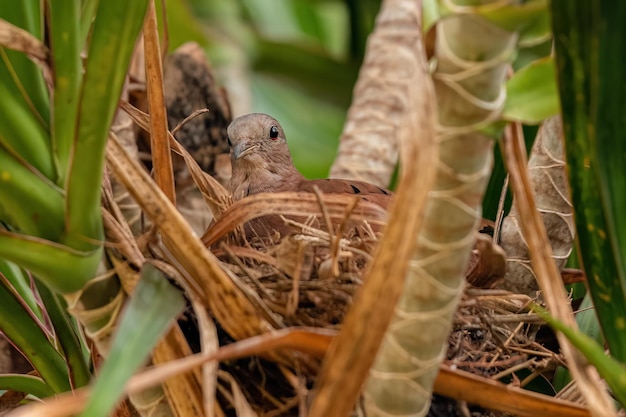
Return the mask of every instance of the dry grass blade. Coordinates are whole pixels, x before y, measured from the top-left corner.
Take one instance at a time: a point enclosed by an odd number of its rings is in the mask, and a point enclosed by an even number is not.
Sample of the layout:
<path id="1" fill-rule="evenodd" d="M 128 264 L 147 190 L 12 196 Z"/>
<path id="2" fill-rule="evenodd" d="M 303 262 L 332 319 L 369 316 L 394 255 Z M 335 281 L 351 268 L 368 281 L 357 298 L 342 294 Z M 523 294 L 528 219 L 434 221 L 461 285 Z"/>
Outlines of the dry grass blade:
<path id="1" fill-rule="evenodd" d="M 218 352 L 210 356 L 198 354 L 149 369 L 137 375 L 130 380 L 128 386 L 129 391 L 141 390 L 154 385 L 174 375 L 192 370 L 203 364 L 211 361 L 230 360 L 251 356 L 265 356 L 275 351 L 294 350 L 319 357 L 325 353 L 337 332 L 333 330 L 313 328 L 293 327 L 242 340 L 220 348 Z"/>
<path id="2" fill-rule="evenodd" d="M 185 124 L 199 116 L 210 111 L 208 108 L 203 108 L 205 109 L 200 109 L 196 110 L 191 114 L 184 119 L 173 128 L 170 133 L 174 136 L 176 135 L 176 134 Z"/>
<path id="3" fill-rule="evenodd" d="M 548 396 L 505 385 L 487 378 L 482 378 L 467 372 L 453 370 L 446 366 L 442 366 L 434 387 L 437 393 L 492 409 L 524 417 L 551 417 L 557 415 L 563 417 L 590 417 L 589 412 L 584 407 Z"/>
<path id="4" fill-rule="evenodd" d="M 235 202 L 205 234 L 202 238 L 203 243 L 208 247 L 226 234 L 245 222 L 267 215 L 278 214 L 289 216 L 301 216 L 306 217 L 312 215 L 319 216 L 323 215 L 317 196 L 311 193 L 285 192 L 281 193 L 260 193 Z M 351 215 L 351 221 L 366 221 L 373 225 L 381 227 L 386 224 L 387 212 L 378 205 L 360 200 Z M 344 219 L 346 211 L 354 203 L 355 197 L 337 194 L 324 194 L 322 198 L 326 210 L 331 219 L 339 220 Z"/>
<path id="5" fill-rule="evenodd" d="M 16 51 L 23 52 L 30 58 L 39 64 L 46 62 L 49 52 L 48 48 L 38 39 L 25 30 L 15 26 L 3 19 L 0 19 L 0 45 Z"/>
<path id="6" fill-rule="evenodd" d="M 196 369 L 193 373 L 176 375 L 169 379 L 161 381 L 169 402 L 173 410 L 176 410 L 176 415 L 185 416 L 191 416 L 202 415 L 203 405 L 201 379 Z M 152 358 L 154 364 L 157 365 L 172 362 L 188 356 L 192 354 L 184 335 L 178 326 L 174 326 L 160 342 L 153 351 Z"/>
<path id="7" fill-rule="evenodd" d="M 5 417 L 64 417 L 78 414 L 82 411 L 89 397 L 89 390 L 86 388 L 75 390 L 69 393 L 62 394 L 47 402 L 35 403 L 17 408 L 13 411 L 6 414 Z"/>
<path id="8" fill-rule="evenodd" d="M 208 362 L 239 358 L 256 355 L 263 355 L 278 350 L 296 350 L 316 356 L 323 356 L 336 332 L 323 329 L 307 328 L 292 328 L 273 332 L 240 341 L 224 347 L 212 355 L 198 354 L 150 368 L 135 376 L 128 383 L 126 389 L 127 394 L 141 391 L 161 383 L 167 379 L 185 372 L 189 372 Z M 6 417 L 61 417 L 79 413 L 83 408 L 90 394 L 89 387 L 60 395 L 46 403 L 36 403 L 16 409 Z"/>
<path id="9" fill-rule="evenodd" d="M 188 284 L 190 288 L 199 288 L 197 296 L 208 306 L 224 328 L 233 338 L 240 339 L 258 335 L 271 329 L 270 325 L 260 317 L 256 309 L 221 268 L 218 261 L 202 244 L 194 234 L 185 220 L 139 165 L 128 156 L 115 137 L 111 135 L 107 145 L 106 161 L 108 165 L 116 176 L 125 186 L 162 234 L 167 248 L 174 256 L 193 280 Z"/>
<path id="10" fill-rule="evenodd" d="M 167 121 L 163 85 L 163 73 L 162 62 L 159 44 L 159 38 L 154 0 L 151 0 L 149 4 L 144 24 L 143 33 L 145 56 L 146 85 L 149 107 L 151 116 L 150 123 L 150 138 L 153 164 L 156 182 L 167 196 L 169 200 L 175 203 L 176 196 L 175 191 L 172 160 L 169 146 Z"/>
<path id="11" fill-rule="evenodd" d="M 109 257 L 127 293 L 131 293 L 139 277 L 129 264 L 137 266 L 142 265 L 145 260 L 130 229 L 116 203 L 109 186 L 103 186 L 103 214 L 107 240 L 115 242 L 116 251 L 109 249 Z M 130 399 L 137 410 L 141 410 L 142 415 L 157 413 L 165 408 L 171 407 L 174 411 L 174 415 L 200 415 L 202 411 L 202 394 L 200 373 L 196 372 L 177 376 L 164 382 L 163 389 L 165 395 L 157 396 L 154 388 L 144 392 L 134 393 Z M 161 340 L 154 350 L 152 356 L 153 363 L 158 364 L 181 358 L 192 353 L 180 327 L 176 325 L 170 329 L 166 336 Z M 174 278 L 179 284 L 186 287 L 181 277 L 173 267 L 155 259 L 149 260 L 158 265 L 159 269 L 167 271 L 167 275 Z M 206 308 L 202 306 L 201 312 L 205 312 Z M 194 294 L 189 289 L 187 294 Z"/>
<path id="12" fill-rule="evenodd" d="M 184 158 L 186 164 L 196 185 L 201 192 L 213 216 L 218 219 L 231 203 L 231 197 L 227 190 L 217 181 L 212 177 L 203 172 L 194 159 L 178 142 L 171 134 L 168 134 L 169 142 L 172 149 Z M 121 101 L 120 106 L 131 118 L 138 126 L 147 131 L 150 131 L 150 116 L 126 102 Z"/>
<path id="13" fill-rule="evenodd" d="M 43 76 L 49 88 L 53 85 L 53 75 L 50 67 L 48 63 L 49 49 L 38 39 L 25 30 L 10 23 L 3 19 L 0 19 L 0 59 L 7 60 L 6 53 L 1 47 L 5 47 L 17 51 L 22 52 L 30 59 L 41 68 Z M 27 94 L 24 98 L 28 101 Z M 11 65 L 8 70 L 12 71 Z"/>
<path id="14" fill-rule="evenodd" d="M 525 147 L 522 138 L 521 127 L 515 128 L 509 124 L 508 129 L 514 129 L 509 136 L 514 140 L 504 140 L 505 164 L 510 176 L 512 189 L 521 215 L 519 219 L 523 235 L 527 241 L 533 268 L 546 302 L 551 312 L 556 318 L 575 330 L 577 325 L 560 276 L 559 272 L 552 256 L 552 251 L 542 218 L 536 207 L 535 200 L 528 176 Z M 580 353 L 576 350 L 565 336 L 559 333 L 557 336 L 571 371 L 580 388 L 591 411 L 594 416 L 614 416 L 615 412 L 612 401 L 605 389 L 595 368 L 589 366 Z"/>
<path id="15" fill-rule="evenodd" d="M 219 343 L 216 325 L 202 304 L 192 299 L 192 304 L 198 323 L 200 334 L 202 354 L 207 355 L 213 355 L 219 350 Z M 219 406 L 216 399 L 218 364 L 217 362 L 211 362 L 203 365 L 202 370 L 202 385 L 204 409 L 204 415 L 207 417 L 212 417 L 216 416 Z"/>
<path id="16" fill-rule="evenodd" d="M 162 25 L 162 42 L 160 48 L 163 51 L 169 51 L 169 26 L 167 17 L 167 13 L 166 0 L 161 0 L 159 1 L 161 8 L 160 14 L 162 17 L 161 21 Z"/>

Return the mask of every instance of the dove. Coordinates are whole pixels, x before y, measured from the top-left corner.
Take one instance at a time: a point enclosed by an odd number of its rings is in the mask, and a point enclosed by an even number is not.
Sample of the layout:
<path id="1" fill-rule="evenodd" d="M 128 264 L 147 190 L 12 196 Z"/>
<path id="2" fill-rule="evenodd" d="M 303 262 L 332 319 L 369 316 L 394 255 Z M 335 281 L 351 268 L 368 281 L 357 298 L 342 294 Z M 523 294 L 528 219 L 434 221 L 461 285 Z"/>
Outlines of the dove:
<path id="1" fill-rule="evenodd" d="M 365 182 L 340 179 L 307 179 L 298 171 L 293 162 L 283 129 L 276 119 L 266 114 L 254 113 L 235 118 L 227 128 L 227 134 L 231 158 L 232 174 L 228 187 L 235 201 L 258 193 L 299 192 L 314 193 L 316 188 L 323 194 L 334 194 L 357 195 L 364 200 L 377 205 L 386 210 L 390 205 L 393 195 L 391 191 Z M 291 233 L 295 230 L 289 227 L 277 216 L 268 215 L 248 223 L 246 227 L 248 236 L 268 236 L 277 231 L 282 237 Z M 374 226 L 375 231 L 380 229 Z"/>
<path id="2" fill-rule="evenodd" d="M 252 113 L 235 118 L 227 128 L 227 136 L 231 151 L 232 176 L 228 187 L 235 201 L 247 196 L 263 192 L 313 192 L 316 186 L 323 194 L 341 194 L 358 195 L 362 198 L 387 209 L 394 194 L 390 191 L 366 182 L 341 179 L 306 179 L 294 166 L 283 129 L 276 119 L 268 115 L 260 113 Z"/>

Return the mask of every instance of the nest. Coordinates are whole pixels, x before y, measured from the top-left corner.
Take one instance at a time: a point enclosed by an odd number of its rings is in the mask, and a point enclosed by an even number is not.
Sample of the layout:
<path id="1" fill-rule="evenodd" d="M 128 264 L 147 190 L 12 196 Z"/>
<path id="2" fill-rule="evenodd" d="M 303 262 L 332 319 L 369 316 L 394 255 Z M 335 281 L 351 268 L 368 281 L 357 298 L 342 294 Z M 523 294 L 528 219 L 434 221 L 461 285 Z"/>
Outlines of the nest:
<path id="1" fill-rule="evenodd" d="M 352 297 L 362 283 L 363 272 L 378 239 L 377 235 L 369 227 L 360 227 L 348 235 L 341 238 L 340 242 L 335 243 L 328 232 L 300 223 L 284 219 L 295 227 L 299 227 L 301 232 L 276 241 L 259 237 L 250 242 L 240 242 L 222 243 L 214 253 L 223 261 L 225 266 L 239 277 L 251 290 L 256 292 L 268 310 L 275 314 L 284 326 L 336 327 L 342 322 L 346 308 L 351 303 Z"/>
<path id="2" fill-rule="evenodd" d="M 253 222 L 214 245 L 213 251 L 224 267 L 234 274 L 247 289 L 258 296 L 259 314 L 270 312 L 279 327 L 301 326 L 338 329 L 353 298 L 362 283 L 365 269 L 380 236 L 368 222 L 351 223 L 350 227 L 339 227 L 345 231 L 339 236 L 320 226 L 314 216 L 300 221 L 281 216 L 279 221 L 296 233 L 281 239 L 279 234 L 267 233 L 256 233 L 260 225 Z M 221 363 L 222 379 L 221 401 L 223 409 L 230 415 L 229 409 L 234 415 L 237 405 L 229 401 L 224 389 L 233 390 L 233 384 L 237 384 L 236 390 L 243 392 L 250 406 L 260 415 L 298 415 L 300 406 L 304 404 L 305 398 L 302 394 L 311 389 L 319 365 L 318 361 L 308 361 L 297 369 L 290 369 L 272 361 L 256 358 Z M 226 344 L 232 341 L 225 332 L 220 332 L 220 344 Z"/>
<path id="3" fill-rule="evenodd" d="M 230 271 L 252 292 L 258 295 L 264 310 L 270 311 L 282 326 L 307 326 L 338 329 L 353 298 L 363 281 L 366 268 L 380 235 L 366 221 L 351 228 L 340 237 L 331 234 L 318 224 L 312 227 L 311 222 L 299 222 L 282 217 L 282 220 L 298 231 L 283 239 L 269 237 L 246 239 L 250 232 L 231 235 L 229 239 L 220 242 L 213 251 Z M 455 316 L 453 330 L 450 336 L 447 360 L 448 365 L 485 376 L 524 386 L 538 376 L 553 371 L 560 362 L 560 356 L 536 341 L 540 322 L 539 317 L 529 312 L 530 297 L 505 291 L 475 288 L 469 284 Z M 260 415 L 297 415 L 307 402 L 306 394 L 312 388 L 317 368 L 305 367 L 294 370 L 286 368 L 271 361 L 255 358 L 241 361 L 222 363 L 221 370 L 229 379 L 221 379 L 231 390 L 235 382 L 253 410 Z M 437 409 L 449 400 L 436 398 L 430 415 L 449 415 L 450 407 L 455 408 L 456 403 L 446 405 L 446 414 L 437 414 Z M 235 415 L 236 405 L 222 396 L 222 407 Z M 233 341 L 223 332 L 221 344 Z M 470 273 L 475 274 L 477 261 L 475 256 Z M 473 415 L 492 415 L 482 409 Z M 522 381 L 517 377 L 521 370 L 525 375 Z"/>

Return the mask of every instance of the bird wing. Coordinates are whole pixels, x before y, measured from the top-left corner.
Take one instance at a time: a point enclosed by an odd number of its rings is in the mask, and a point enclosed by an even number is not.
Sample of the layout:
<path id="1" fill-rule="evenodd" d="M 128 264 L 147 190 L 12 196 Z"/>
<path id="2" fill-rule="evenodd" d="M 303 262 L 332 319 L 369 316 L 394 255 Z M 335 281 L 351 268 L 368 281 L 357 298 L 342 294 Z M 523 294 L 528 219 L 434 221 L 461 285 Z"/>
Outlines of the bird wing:
<path id="1" fill-rule="evenodd" d="M 313 180 L 302 180 L 299 185 L 296 191 L 313 192 L 316 185 L 323 194 L 345 194 L 360 195 L 364 200 L 369 201 L 385 208 L 389 207 L 393 194 L 391 191 L 385 189 L 366 182 L 341 179 L 317 179 Z"/>

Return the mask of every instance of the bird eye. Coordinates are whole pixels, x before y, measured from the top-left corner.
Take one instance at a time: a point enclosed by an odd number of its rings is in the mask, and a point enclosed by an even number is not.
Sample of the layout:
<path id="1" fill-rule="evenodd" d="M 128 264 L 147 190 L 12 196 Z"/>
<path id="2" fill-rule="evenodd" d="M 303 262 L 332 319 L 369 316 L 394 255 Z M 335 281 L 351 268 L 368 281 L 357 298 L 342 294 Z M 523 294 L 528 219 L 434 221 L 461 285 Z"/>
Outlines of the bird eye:
<path id="1" fill-rule="evenodd" d="M 273 125 L 270 129 L 270 138 L 273 140 L 277 139 L 279 132 L 277 126 Z"/>

